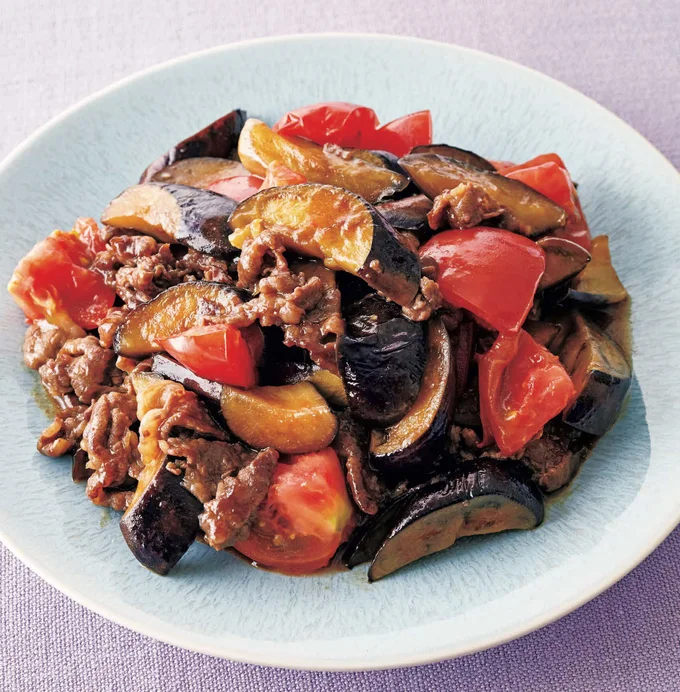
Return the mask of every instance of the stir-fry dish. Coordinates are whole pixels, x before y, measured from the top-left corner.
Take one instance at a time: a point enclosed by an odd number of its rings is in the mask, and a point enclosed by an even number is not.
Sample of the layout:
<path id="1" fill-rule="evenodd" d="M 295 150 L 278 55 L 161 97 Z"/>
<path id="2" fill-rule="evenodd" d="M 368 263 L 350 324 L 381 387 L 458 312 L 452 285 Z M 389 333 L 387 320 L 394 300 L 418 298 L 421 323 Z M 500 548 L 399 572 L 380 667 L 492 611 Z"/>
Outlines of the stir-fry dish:
<path id="1" fill-rule="evenodd" d="M 216 550 L 233 549 L 260 566 L 291 574 L 310 573 L 329 565 L 370 563 L 368 578 L 373 582 L 420 558 L 451 546 L 461 537 L 537 527 L 544 519 L 544 498 L 570 482 L 596 442 L 614 424 L 624 404 L 632 378 L 628 295 L 612 266 L 607 235 L 591 237 L 574 182 L 558 154 L 544 154 L 520 164 L 490 160 L 449 144 L 433 144 L 430 111 L 421 111 L 381 125 L 373 109 L 345 103 L 323 103 L 289 112 L 272 127 L 236 109 L 170 149 L 145 169 L 140 180 L 112 200 L 98 222 L 83 217 L 37 244 L 18 264 L 8 288 L 28 320 L 23 356 L 55 403 L 55 418 L 38 439 L 38 451 L 50 457 L 72 456 L 72 476 L 94 504 L 122 511 L 121 533 L 139 563 L 159 574 L 168 574 L 197 539 Z"/>

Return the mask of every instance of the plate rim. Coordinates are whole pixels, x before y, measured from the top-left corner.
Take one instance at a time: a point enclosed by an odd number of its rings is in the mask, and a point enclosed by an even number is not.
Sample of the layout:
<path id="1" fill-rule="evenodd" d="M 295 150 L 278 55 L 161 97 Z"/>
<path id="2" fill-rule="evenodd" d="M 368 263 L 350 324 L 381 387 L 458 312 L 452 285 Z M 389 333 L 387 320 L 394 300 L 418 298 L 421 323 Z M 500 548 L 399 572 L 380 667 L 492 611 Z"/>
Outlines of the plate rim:
<path id="1" fill-rule="evenodd" d="M 32 557 L 0 527 L 0 540 L 15 557 L 47 583 L 81 606 L 120 626 L 158 641 L 190 651 L 237 662 L 296 670 L 340 672 L 382 670 L 428 664 L 476 653 L 507 643 L 555 622 L 597 597 L 632 571 L 657 548 L 680 523 L 680 505 L 673 516 L 631 561 L 604 577 L 584 595 L 580 595 L 554 607 L 552 611 L 535 616 L 502 635 L 491 632 L 483 639 L 468 646 L 447 645 L 407 658 L 401 655 L 396 659 L 388 653 L 357 655 L 341 661 L 311 658 L 303 655 L 273 654 L 270 647 L 261 655 L 256 645 L 246 652 L 196 642 L 193 634 L 166 631 L 142 620 L 137 621 L 116 612 L 115 608 L 101 605 L 42 566 L 38 559 Z M 51 129 L 76 112 L 102 97 L 155 73 L 214 54 L 227 53 L 255 46 L 291 42 L 316 41 L 320 39 L 346 40 L 355 38 L 419 45 L 428 45 L 501 63 L 529 74 L 584 100 L 608 117 L 612 118 L 629 134 L 633 134 L 680 180 L 680 172 L 666 156 L 642 134 L 616 114 L 585 94 L 557 79 L 520 63 L 491 53 L 449 42 L 403 35 L 374 32 L 312 32 L 260 37 L 214 46 L 170 59 L 132 73 L 82 98 L 48 120 L 10 151 L 0 163 L 0 174 L 28 151 L 32 145 Z"/>

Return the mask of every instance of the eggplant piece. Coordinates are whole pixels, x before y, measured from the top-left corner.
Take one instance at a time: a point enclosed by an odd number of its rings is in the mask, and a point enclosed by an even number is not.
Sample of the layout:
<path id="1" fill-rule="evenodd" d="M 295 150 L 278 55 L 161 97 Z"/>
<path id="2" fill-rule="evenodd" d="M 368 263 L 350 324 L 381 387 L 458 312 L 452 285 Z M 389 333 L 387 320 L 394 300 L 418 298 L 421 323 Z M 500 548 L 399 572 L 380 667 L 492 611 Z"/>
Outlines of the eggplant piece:
<path id="1" fill-rule="evenodd" d="M 111 202 L 102 214 L 101 221 L 106 225 L 134 230 L 151 236 L 162 242 L 182 244 L 201 252 L 213 255 L 234 254 L 234 249 L 228 241 L 229 230 L 228 218 L 237 205 L 234 200 L 214 192 L 181 185 L 152 183 L 129 187 Z"/>
<path id="2" fill-rule="evenodd" d="M 313 452 L 328 447 L 337 433 L 338 422 L 325 400 L 313 385 L 308 382 L 301 382 L 292 385 L 256 387 L 248 391 L 225 385 L 222 390 L 221 410 L 228 427 L 234 435 L 253 448 L 260 449 L 271 447 L 284 454 L 297 454 Z"/>
<path id="3" fill-rule="evenodd" d="M 370 466 L 389 484 L 394 484 L 406 479 L 425 477 L 436 472 L 448 443 L 448 432 L 455 389 L 455 370 L 452 346 L 446 329 L 440 317 L 429 321 L 427 340 L 427 358 L 419 392 L 412 406 L 400 421 L 383 431 L 372 430 L 370 447 Z"/>
<path id="4" fill-rule="evenodd" d="M 507 530 L 528 530 L 540 525 L 544 518 L 544 503 L 540 490 L 531 478 L 526 468 L 516 461 L 481 458 L 475 461 L 464 463 L 445 478 L 423 487 L 403 508 L 389 534 L 376 553 L 368 572 L 369 581 L 373 582 L 420 558 L 448 548 L 460 537 L 495 533 Z"/>
<path id="5" fill-rule="evenodd" d="M 344 189 L 327 185 L 304 184 L 280 188 L 265 189 L 243 201 L 232 213 L 229 223 L 232 233 L 229 237 L 231 244 L 240 249 L 248 238 L 255 237 L 267 229 L 275 229 L 287 248 L 305 256 L 320 258 L 328 268 L 347 272 L 360 277 L 371 286 L 402 306 L 410 305 L 418 291 L 421 277 L 420 263 L 417 255 L 402 245 L 395 231 L 374 208 L 360 197 Z"/>
<path id="6" fill-rule="evenodd" d="M 342 379 L 336 374 L 328 370 L 314 366 L 313 370 L 308 380 L 331 405 L 337 408 L 346 408 L 349 404 L 348 397 Z"/>
<path id="7" fill-rule="evenodd" d="M 208 188 L 213 184 L 225 178 L 249 175 L 248 170 L 239 162 L 231 159 L 206 157 L 204 158 L 193 158 L 180 160 L 161 169 L 151 177 L 150 182 L 177 184 L 204 189 Z"/>
<path id="8" fill-rule="evenodd" d="M 591 254 L 579 245 L 566 239 L 550 236 L 539 239 L 537 243 L 545 252 L 546 265 L 544 273 L 538 284 L 537 291 L 540 291 L 557 286 L 574 277 L 584 270 L 591 260 Z"/>
<path id="9" fill-rule="evenodd" d="M 583 432 L 595 435 L 603 435 L 613 425 L 621 411 L 632 382 L 632 368 L 620 347 L 592 322 L 578 313 L 575 317 L 575 328 L 567 339 L 560 354 L 560 358 L 565 368 L 571 377 L 577 392 L 576 396 L 564 411 L 562 417 L 565 423 Z"/>
<path id="10" fill-rule="evenodd" d="M 474 355 L 475 341 L 475 323 L 471 321 L 462 322 L 451 337 L 452 341 L 455 387 L 453 406 L 455 406 L 466 387 L 471 363 Z"/>
<path id="11" fill-rule="evenodd" d="M 181 333 L 200 324 L 207 317 L 214 319 L 222 316 L 226 319 L 231 310 L 242 303 L 242 293 L 231 287 L 221 283 L 199 281 L 179 284 L 167 289 L 150 301 L 140 305 L 129 313 L 118 327 L 114 336 L 113 345 L 115 352 L 126 357 L 143 357 L 162 350 L 158 341 Z"/>
<path id="12" fill-rule="evenodd" d="M 561 303 L 580 305 L 597 308 L 615 304 L 625 301 L 628 297 L 628 293 L 621 282 L 612 264 L 608 236 L 603 235 L 593 238 L 591 250 L 592 260 L 573 280 L 561 299 Z"/>
<path id="13" fill-rule="evenodd" d="M 220 403 L 222 392 L 222 385 L 199 376 L 173 359 L 160 354 L 155 354 L 152 359 L 151 368 L 151 372 L 159 375 L 163 378 L 177 382 L 181 384 L 188 390 L 192 391 L 206 399 L 214 403 Z"/>
<path id="14" fill-rule="evenodd" d="M 400 164 L 407 172 L 419 189 L 431 199 L 463 183 L 469 183 L 479 188 L 504 211 L 500 219 L 502 227 L 532 238 L 566 225 L 566 212 L 561 207 L 520 181 L 505 177 L 495 172 L 481 170 L 449 158 L 445 158 L 435 154 L 410 154 L 400 160 Z"/>
<path id="15" fill-rule="evenodd" d="M 353 416 L 364 423 L 383 427 L 400 420 L 413 404 L 418 395 L 425 366 L 425 342 L 423 325 L 409 320 L 401 315 L 399 308 L 393 303 L 388 303 L 376 295 L 369 295 L 352 308 L 347 320 L 347 332 L 337 340 L 338 368 L 346 391 L 350 410 Z"/>
<path id="16" fill-rule="evenodd" d="M 365 562 L 372 560 L 375 555 L 390 533 L 397 519 L 405 506 L 413 498 L 417 488 L 408 490 L 394 500 L 377 514 L 373 516 L 355 529 L 342 554 L 342 561 L 345 566 L 351 569 Z"/>
<path id="17" fill-rule="evenodd" d="M 420 194 L 379 204 L 375 208 L 391 226 L 402 231 L 408 231 L 416 234 L 431 233 L 427 215 L 433 207 L 432 201 L 425 195 Z"/>
<path id="18" fill-rule="evenodd" d="M 462 149 L 446 144 L 431 144 L 417 146 L 412 149 L 410 154 L 435 154 L 446 158 L 450 158 L 461 163 L 474 167 L 480 170 L 495 172 L 496 167 L 487 160 L 471 151 Z"/>
<path id="19" fill-rule="evenodd" d="M 149 182 L 160 170 L 182 160 L 203 157 L 231 158 L 236 150 L 240 133 L 246 119 L 246 112 L 240 109 L 235 109 L 176 145 L 149 165 L 140 178 L 141 183 Z"/>
<path id="20" fill-rule="evenodd" d="M 199 516 L 203 509 L 203 504 L 182 485 L 182 477 L 167 470 L 167 458 L 161 458 L 159 462 L 148 465 L 142 470 L 134 496 L 120 522 L 120 527 L 126 542 L 135 557 L 143 566 L 160 575 L 166 575 L 189 549 L 199 533 Z"/>
<path id="21" fill-rule="evenodd" d="M 238 144 L 239 159 L 252 174 L 264 177 L 271 162 L 278 161 L 302 176 L 311 183 L 322 183 L 344 188 L 359 195 L 372 204 L 405 189 L 409 183 L 408 177 L 378 163 L 380 157 L 370 153 L 370 162 L 354 153 L 335 146 L 321 146 L 308 140 L 294 137 L 285 137 L 274 132 L 260 120 L 250 119 L 244 125 Z"/>

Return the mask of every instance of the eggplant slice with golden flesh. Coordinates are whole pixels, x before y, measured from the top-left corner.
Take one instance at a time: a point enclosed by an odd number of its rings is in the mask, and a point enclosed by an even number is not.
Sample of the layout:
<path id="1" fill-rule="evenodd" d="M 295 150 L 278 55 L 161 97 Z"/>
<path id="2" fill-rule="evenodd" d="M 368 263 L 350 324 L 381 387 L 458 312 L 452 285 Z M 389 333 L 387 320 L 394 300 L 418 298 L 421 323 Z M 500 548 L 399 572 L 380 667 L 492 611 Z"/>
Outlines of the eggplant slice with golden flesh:
<path id="1" fill-rule="evenodd" d="M 148 182 L 160 171 L 166 167 L 182 160 L 202 157 L 231 158 L 236 151 L 240 134 L 246 119 L 246 111 L 235 109 L 179 143 L 148 166 L 140 178 L 141 183 Z"/>
<path id="2" fill-rule="evenodd" d="M 340 336 L 337 343 L 338 366 L 348 399 L 349 406 L 353 416 L 366 424 L 384 427 L 401 419 L 414 402 L 418 394 L 425 365 L 425 341 L 423 325 L 409 320 L 403 316 L 398 306 L 372 294 L 358 302 L 348 314 L 345 334 Z"/>
<path id="3" fill-rule="evenodd" d="M 183 185 L 152 183 L 131 186 L 113 200 L 104 211 L 101 218 L 102 223 L 114 227 L 134 230 L 151 236 L 162 242 L 181 244 L 211 255 L 223 255 L 234 254 L 234 249 L 228 241 L 229 232 L 228 221 L 230 215 L 236 207 L 236 202 L 230 198 L 208 190 L 203 190 Z"/>
<path id="4" fill-rule="evenodd" d="M 396 172 L 386 165 L 379 155 L 372 152 L 354 152 L 334 146 L 321 146 L 311 141 L 295 137 L 286 137 L 274 132 L 263 122 L 250 118 L 245 124 L 239 140 L 238 151 L 240 160 L 252 174 L 264 177 L 269 164 L 277 160 L 312 183 L 327 184 L 344 188 L 359 195 L 371 203 L 377 202 L 405 189 L 409 183 L 408 177 L 402 173 Z"/>
<path id="5" fill-rule="evenodd" d="M 613 266 L 610 253 L 608 236 L 603 235 L 593 238 L 591 250 L 592 260 L 572 281 L 562 297 L 560 295 L 560 302 L 567 304 L 595 308 L 605 307 L 623 302 L 628 298 L 628 294 L 620 280 Z"/>
<path id="6" fill-rule="evenodd" d="M 203 509 L 203 504 L 182 486 L 182 475 L 176 475 L 167 469 L 167 459 L 163 458 L 159 462 L 146 466 L 141 473 L 135 493 L 119 524 L 126 542 L 136 558 L 141 564 L 160 575 L 165 575 L 172 569 L 191 546 L 199 532 L 199 515 Z"/>
<path id="7" fill-rule="evenodd" d="M 232 159 L 205 157 L 203 158 L 193 158 L 180 160 L 163 168 L 154 175 L 149 182 L 184 185 L 196 188 L 206 189 L 220 180 L 231 177 L 249 175 L 247 169 L 239 162 Z"/>
<path id="8" fill-rule="evenodd" d="M 525 467 L 517 461 L 482 458 L 471 462 L 464 462 L 441 479 L 424 486 L 411 497 L 399 513 L 389 533 L 375 555 L 368 571 L 369 581 L 376 581 L 421 558 L 451 547 L 459 537 L 495 533 L 507 530 L 532 529 L 540 524 L 544 517 L 544 504 L 542 494 Z"/>
<path id="9" fill-rule="evenodd" d="M 496 172 L 479 169 L 453 159 L 434 154 L 410 154 L 400 160 L 400 164 L 422 192 L 432 199 L 448 190 L 455 189 L 458 185 L 468 183 L 480 189 L 502 210 L 501 225 L 505 228 L 532 238 L 561 227 L 566 224 L 566 212 L 561 207 L 520 181 L 504 177 Z"/>
<path id="10" fill-rule="evenodd" d="M 421 478 L 429 476 L 436 472 L 448 445 L 448 434 L 455 389 L 455 370 L 452 346 L 446 329 L 441 319 L 436 318 L 429 321 L 427 339 L 427 358 L 419 392 L 412 406 L 400 421 L 385 430 L 373 430 L 370 445 L 370 465 L 386 483 L 393 485 L 405 479 Z"/>
<path id="11" fill-rule="evenodd" d="M 577 392 L 576 396 L 563 412 L 562 416 L 565 423 L 583 432 L 595 435 L 602 435 L 610 429 L 620 414 L 632 382 L 632 367 L 620 347 L 591 321 L 579 313 L 574 317 L 575 325 L 561 350 L 560 358 L 565 368 L 571 377 Z"/>
<path id="12" fill-rule="evenodd" d="M 232 232 L 229 238 L 232 245 L 240 249 L 248 239 L 256 237 L 266 230 L 274 230 L 287 248 L 302 255 L 320 258 L 328 268 L 345 271 L 361 278 L 388 298 L 403 306 L 409 305 L 415 297 L 420 285 L 421 271 L 418 257 L 401 243 L 395 231 L 373 207 L 360 197 L 344 189 L 328 185 L 302 184 L 263 190 L 240 203 L 232 213 L 229 223 Z"/>
<path id="13" fill-rule="evenodd" d="M 536 289 L 540 291 L 555 287 L 574 277 L 584 270 L 591 260 L 591 256 L 589 252 L 576 243 L 565 239 L 552 236 L 547 236 L 538 240 L 537 244 L 544 250 L 546 263 L 544 272 Z"/>
<path id="14" fill-rule="evenodd" d="M 300 454 L 318 451 L 330 445 L 336 435 L 338 424 L 337 420 L 324 398 L 310 382 L 301 382 L 292 385 L 256 387 L 248 391 L 224 385 L 221 398 L 221 411 L 230 431 L 248 445 L 256 449 L 271 447 L 284 454 Z"/>
<path id="15" fill-rule="evenodd" d="M 217 324 L 220 317 L 226 318 L 234 308 L 242 303 L 242 293 L 231 287 L 221 283 L 199 281 L 184 283 L 168 288 L 150 301 L 139 306 L 127 314 L 116 330 L 113 346 L 117 354 L 134 358 L 143 357 L 163 350 L 158 341 L 174 336 L 200 324 L 204 318 L 209 317 Z"/>

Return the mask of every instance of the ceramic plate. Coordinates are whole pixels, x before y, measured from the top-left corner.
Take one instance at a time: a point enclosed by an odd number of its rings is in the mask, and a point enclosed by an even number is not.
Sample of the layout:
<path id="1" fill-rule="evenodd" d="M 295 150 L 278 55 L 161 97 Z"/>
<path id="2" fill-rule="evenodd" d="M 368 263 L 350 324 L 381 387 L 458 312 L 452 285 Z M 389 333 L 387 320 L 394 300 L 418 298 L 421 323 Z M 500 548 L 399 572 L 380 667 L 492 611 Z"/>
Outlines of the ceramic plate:
<path id="1" fill-rule="evenodd" d="M 3 394 L 0 404 L 3 448 L 0 489 L 0 538 L 30 568 L 78 602 L 123 626 L 188 649 L 254 663 L 298 668 L 344 670 L 411 665 L 465 654 L 515 638 L 562 616 L 598 594 L 632 569 L 675 527 L 680 518 L 680 370 L 674 360 L 680 341 L 680 286 L 679 257 L 680 180 L 677 172 L 646 140 L 602 107 L 571 89 L 536 72 L 489 55 L 439 43 L 383 36 L 320 35 L 267 39 L 219 48 L 161 65 L 108 88 L 52 121 L 16 150 L 0 167 L 0 278 L 5 286 L 19 257 L 54 228 L 69 228 L 78 215 L 98 217 L 107 202 L 133 181 L 158 153 L 236 106 L 270 122 L 292 107 L 324 100 L 346 100 L 373 106 L 383 120 L 428 107 L 433 112 L 435 138 L 494 158 L 521 161 L 543 152 L 559 151 L 578 183 L 584 208 L 594 233 L 610 233 L 614 263 L 633 300 L 636 378 L 625 414 L 585 465 L 569 493 L 549 507 L 547 521 L 539 530 L 464 540 L 450 550 L 413 565 L 376 584 L 367 585 L 365 569 L 308 578 L 290 578 L 251 568 L 239 559 L 195 545 L 168 578 L 157 577 L 137 564 L 121 537 L 116 514 L 87 503 L 82 486 L 71 483 L 69 462 L 40 457 L 34 443 L 48 419 L 40 406 L 36 376 L 21 364 L 23 318 L 4 290 L 0 292 L 2 337 L 0 348 Z"/>

